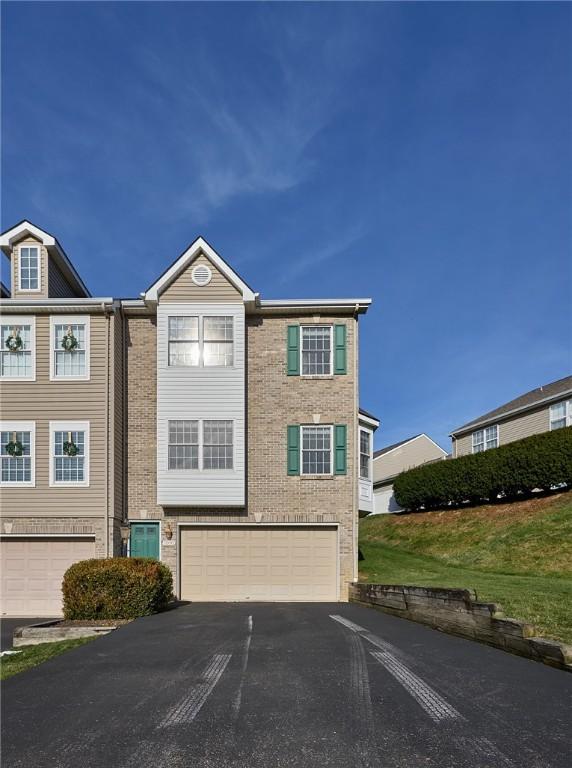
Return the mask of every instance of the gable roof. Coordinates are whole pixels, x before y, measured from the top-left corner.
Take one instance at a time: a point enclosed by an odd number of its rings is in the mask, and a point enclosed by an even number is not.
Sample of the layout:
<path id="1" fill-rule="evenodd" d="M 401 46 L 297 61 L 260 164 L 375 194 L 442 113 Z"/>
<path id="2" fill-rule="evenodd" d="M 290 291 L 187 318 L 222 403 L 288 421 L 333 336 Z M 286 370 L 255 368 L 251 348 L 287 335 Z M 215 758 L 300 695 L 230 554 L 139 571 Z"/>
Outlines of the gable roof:
<path id="1" fill-rule="evenodd" d="M 162 274 L 143 294 L 145 301 L 156 303 L 162 291 L 175 280 L 177 276 L 197 258 L 200 254 L 204 254 L 207 258 L 229 281 L 242 295 L 245 302 L 254 302 L 257 295 L 250 287 L 210 245 L 203 237 L 199 236 L 187 248 Z"/>
<path id="2" fill-rule="evenodd" d="M 434 445 L 446 456 L 448 453 L 425 433 L 420 433 L 409 438 L 387 446 L 374 452 L 373 457 L 375 459 L 388 453 L 406 444 L 423 437 L 430 441 Z"/>
<path id="3" fill-rule="evenodd" d="M 90 293 L 60 244 L 54 236 L 38 227 L 27 220 L 23 220 L 9 229 L 0 234 L 0 249 L 10 258 L 15 243 L 25 236 L 30 235 L 40 241 L 46 248 L 72 287 L 85 297 L 91 297 Z"/>
<path id="4" fill-rule="evenodd" d="M 539 387 L 524 394 L 496 408 L 452 431 L 450 436 L 454 436 L 477 426 L 483 426 L 502 417 L 507 417 L 512 414 L 522 413 L 537 406 L 560 398 L 572 393 L 572 376 L 568 376 L 561 379 Z"/>

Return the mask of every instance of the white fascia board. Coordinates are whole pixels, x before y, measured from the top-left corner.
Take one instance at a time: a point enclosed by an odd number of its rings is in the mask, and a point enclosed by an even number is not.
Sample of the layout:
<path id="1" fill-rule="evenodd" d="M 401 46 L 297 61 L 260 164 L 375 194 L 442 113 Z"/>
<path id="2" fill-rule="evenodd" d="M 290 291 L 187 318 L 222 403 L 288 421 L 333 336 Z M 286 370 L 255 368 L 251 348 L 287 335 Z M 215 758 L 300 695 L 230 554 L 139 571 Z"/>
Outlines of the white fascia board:
<path id="1" fill-rule="evenodd" d="M 378 428 L 380 424 L 380 420 L 376 419 L 372 419 L 372 418 L 359 413 L 358 418 L 360 424 L 362 423 L 371 426 L 374 430 Z"/>
<path id="2" fill-rule="evenodd" d="M 0 247 L 9 257 L 15 241 L 26 235 L 31 235 L 38 240 L 48 249 L 54 252 L 58 259 L 71 274 L 73 278 L 80 287 L 89 297 L 90 293 L 61 246 L 55 237 L 26 220 L 23 221 L 0 235 Z"/>
<path id="3" fill-rule="evenodd" d="M 336 308 L 356 308 L 365 310 L 372 304 L 372 299 L 368 298 L 351 298 L 347 299 L 344 298 L 340 299 L 299 299 L 259 300 L 258 305 L 262 308 L 286 308 L 290 307 L 297 308 L 317 308 L 321 307 Z"/>
<path id="4" fill-rule="evenodd" d="M 480 420 L 456 429 L 450 433 L 450 437 L 455 438 L 485 427 L 489 425 L 493 425 L 501 422 L 512 416 L 520 414 L 554 402 L 557 402 L 568 397 L 572 396 L 572 388 L 539 400 L 532 404 L 527 404 L 490 418 Z"/>
<path id="5" fill-rule="evenodd" d="M 115 300 L 111 297 L 92 297 L 86 298 L 78 297 L 76 298 L 59 298 L 37 299 L 5 299 L 1 300 L 0 305 L 8 307 L 13 306 L 54 306 L 83 305 L 88 306 L 92 305 L 113 304 Z"/>
<path id="6" fill-rule="evenodd" d="M 145 301 L 157 303 L 160 291 L 167 285 L 189 264 L 202 252 L 217 268 L 242 294 L 244 301 L 254 302 L 256 295 L 249 287 L 215 251 L 203 238 L 199 236 L 177 260 L 144 294 Z"/>

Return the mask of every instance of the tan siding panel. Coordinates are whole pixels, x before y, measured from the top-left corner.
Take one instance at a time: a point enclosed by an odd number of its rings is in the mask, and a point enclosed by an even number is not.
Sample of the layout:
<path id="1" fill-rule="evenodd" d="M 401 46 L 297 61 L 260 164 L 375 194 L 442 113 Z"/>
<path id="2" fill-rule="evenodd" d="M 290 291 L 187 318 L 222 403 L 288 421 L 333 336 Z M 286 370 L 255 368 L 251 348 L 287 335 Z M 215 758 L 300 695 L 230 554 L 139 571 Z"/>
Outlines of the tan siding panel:
<path id="1" fill-rule="evenodd" d="M 382 454 L 373 460 L 373 478 L 375 482 L 394 476 L 410 468 L 421 465 L 430 461 L 438 460 L 443 458 L 443 452 L 430 440 L 424 436 L 420 437 L 395 449 L 387 454 Z"/>
<path id="2" fill-rule="evenodd" d="M 36 488 L 2 488 L 3 515 L 17 516 L 53 516 L 98 516 L 104 514 L 106 497 L 105 472 L 108 442 L 106 431 L 106 406 L 107 320 L 103 315 L 92 315 L 90 322 L 90 381 L 49 381 L 50 328 L 48 315 L 37 315 L 36 320 L 36 382 L 2 382 L 1 420 L 36 421 Z M 86 488 L 54 488 L 49 486 L 49 421 L 90 421 L 90 485 Z M 59 315 L 64 322 L 66 315 Z"/>
<path id="3" fill-rule="evenodd" d="M 548 431 L 550 428 L 549 417 L 550 406 L 546 405 L 539 408 L 517 416 L 502 421 L 496 422 L 499 426 L 499 445 L 503 445 L 536 434 Z M 472 432 L 457 439 L 456 444 L 456 457 L 472 453 Z"/>
<path id="4" fill-rule="evenodd" d="M 175 278 L 160 295 L 160 302 L 224 302 L 242 301 L 242 295 L 210 261 L 207 257 L 201 254 Z M 201 287 L 194 284 L 191 278 L 192 271 L 194 267 L 202 264 L 208 266 L 212 273 L 212 279 L 208 285 Z"/>

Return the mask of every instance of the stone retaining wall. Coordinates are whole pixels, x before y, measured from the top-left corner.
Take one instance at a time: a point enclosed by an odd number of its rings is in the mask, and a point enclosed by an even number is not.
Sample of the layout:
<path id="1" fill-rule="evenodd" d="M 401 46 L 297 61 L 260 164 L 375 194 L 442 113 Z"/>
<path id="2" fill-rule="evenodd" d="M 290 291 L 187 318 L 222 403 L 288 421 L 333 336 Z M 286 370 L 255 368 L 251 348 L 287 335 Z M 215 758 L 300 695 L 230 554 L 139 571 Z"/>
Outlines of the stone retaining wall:
<path id="1" fill-rule="evenodd" d="M 535 628 L 528 623 L 505 617 L 499 604 L 479 602 L 475 590 L 461 589 L 429 588 L 412 586 L 369 584 L 352 584 L 350 588 L 350 601 L 376 608 L 388 613 L 422 623 L 445 632 L 479 641 L 525 657 L 531 658 L 557 668 L 572 671 L 572 647 L 541 637 L 537 637 Z"/>

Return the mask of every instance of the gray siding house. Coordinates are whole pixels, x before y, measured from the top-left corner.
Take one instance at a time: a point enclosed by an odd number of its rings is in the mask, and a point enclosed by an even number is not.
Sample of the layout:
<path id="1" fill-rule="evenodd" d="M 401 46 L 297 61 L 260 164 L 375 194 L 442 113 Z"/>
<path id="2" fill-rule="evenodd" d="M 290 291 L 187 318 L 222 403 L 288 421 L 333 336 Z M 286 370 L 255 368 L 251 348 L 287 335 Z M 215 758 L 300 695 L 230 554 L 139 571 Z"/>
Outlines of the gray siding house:
<path id="1" fill-rule="evenodd" d="M 456 429 L 451 433 L 452 443 L 452 457 L 457 457 L 490 449 L 536 434 L 563 427 L 572 425 L 572 376 L 568 376 L 554 382 L 544 385 L 526 393 Z"/>

